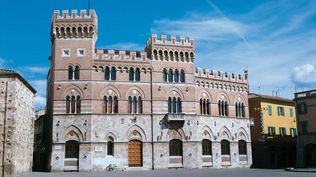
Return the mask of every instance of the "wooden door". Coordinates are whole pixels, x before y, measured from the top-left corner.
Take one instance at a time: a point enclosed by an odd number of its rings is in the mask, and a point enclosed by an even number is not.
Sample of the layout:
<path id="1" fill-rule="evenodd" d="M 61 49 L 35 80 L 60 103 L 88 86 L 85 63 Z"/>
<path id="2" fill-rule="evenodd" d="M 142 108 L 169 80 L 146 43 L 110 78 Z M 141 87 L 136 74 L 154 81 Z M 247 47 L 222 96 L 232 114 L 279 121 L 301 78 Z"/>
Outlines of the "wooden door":
<path id="1" fill-rule="evenodd" d="M 128 160 L 129 166 L 142 166 L 142 142 L 137 140 L 131 140 L 130 142 L 129 140 L 128 147 Z"/>
<path id="2" fill-rule="evenodd" d="M 79 169 L 79 143 L 80 142 L 71 140 L 72 141 L 67 141 L 65 144 L 65 152 L 64 167 L 64 171 L 78 171 Z"/>

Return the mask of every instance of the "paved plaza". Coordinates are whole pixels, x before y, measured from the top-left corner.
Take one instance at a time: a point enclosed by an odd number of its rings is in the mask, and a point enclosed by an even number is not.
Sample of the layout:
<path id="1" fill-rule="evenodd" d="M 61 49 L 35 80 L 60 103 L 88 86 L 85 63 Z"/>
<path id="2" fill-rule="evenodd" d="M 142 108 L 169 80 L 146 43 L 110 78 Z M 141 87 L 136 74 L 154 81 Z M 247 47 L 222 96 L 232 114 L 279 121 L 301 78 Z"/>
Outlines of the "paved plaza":
<path id="1" fill-rule="evenodd" d="M 83 173 L 85 172 L 79 173 L 45 173 L 35 172 L 28 174 L 19 177 L 315 177 L 316 173 L 308 172 L 288 172 L 280 169 L 276 170 L 264 169 L 177 169 L 179 170 L 172 169 L 167 170 L 142 171 L 120 171 L 97 173 L 93 172 L 89 173 Z"/>

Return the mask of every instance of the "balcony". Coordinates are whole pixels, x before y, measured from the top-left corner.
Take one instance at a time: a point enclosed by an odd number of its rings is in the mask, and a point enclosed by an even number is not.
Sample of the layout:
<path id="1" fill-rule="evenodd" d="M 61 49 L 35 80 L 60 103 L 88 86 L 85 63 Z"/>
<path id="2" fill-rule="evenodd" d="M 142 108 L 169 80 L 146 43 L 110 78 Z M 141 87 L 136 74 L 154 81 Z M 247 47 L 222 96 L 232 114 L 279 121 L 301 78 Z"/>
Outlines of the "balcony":
<path id="1" fill-rule="evenodd" d="M 167 122 L 183 122 L 185 121 L 184 116 L 184 114 L 182 113 L 168 113 L 167 112 L 166 117 Z"/>

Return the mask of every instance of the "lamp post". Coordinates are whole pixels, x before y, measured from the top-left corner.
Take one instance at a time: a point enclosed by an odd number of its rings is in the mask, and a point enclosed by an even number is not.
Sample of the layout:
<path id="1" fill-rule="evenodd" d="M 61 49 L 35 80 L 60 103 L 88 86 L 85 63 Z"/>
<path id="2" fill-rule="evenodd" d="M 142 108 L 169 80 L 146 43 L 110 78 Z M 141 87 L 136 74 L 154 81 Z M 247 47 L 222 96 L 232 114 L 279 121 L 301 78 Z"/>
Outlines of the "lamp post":
<path id="1" fill-rule="evenodd" d="M 263 143 L 265 141 L 264 128 L 264 118 L 263 120 L 264 116 L 263 118 L 264 113 L 269 109 L 265 107 L 261 108 L 262 107 L 256 107 L 258 108 L 254 108 L 254 110 L 259 112 L 260 114 L 260 121 L 261 135 L 260 139 Z"/>

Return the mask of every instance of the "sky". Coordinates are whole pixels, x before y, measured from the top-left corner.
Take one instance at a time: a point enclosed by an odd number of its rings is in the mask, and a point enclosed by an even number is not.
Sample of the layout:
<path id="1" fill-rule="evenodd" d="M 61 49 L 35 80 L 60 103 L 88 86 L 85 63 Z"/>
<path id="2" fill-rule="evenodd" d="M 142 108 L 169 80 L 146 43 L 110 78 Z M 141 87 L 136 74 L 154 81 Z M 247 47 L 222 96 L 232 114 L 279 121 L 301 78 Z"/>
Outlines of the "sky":
<path id="1" fill-rule="evenodd" d="M 248 67 L 250 91 L 270 95 L 278 93 L 278 96 L 292 99 L 294 92 L 312 89 L 316 89 L 316 0 L 272 0 L 268 1 L 258 0 L 136 0 L 91 0 L 91 8 L 96 10 L 99 22 L 97 48 L 143 50 L 146 42 L 152 33 L 172 35 L 190 36 L 195 39 L 196 51 L 195 66 L 233 73 L 243 73 L 244 68 Z M 88 9 L 88 0 L 30 0 L 26 1 L 18 0 L 0 1 L 0 68 L 12 69 L 18 71 L 38 91 L 35 100 L 37 109 L 44 108 L 46 101 L 46 79 L 50 64 L 48 58 L 51 52 L 50 29 L 51 17 L 54 10 Z"/>

